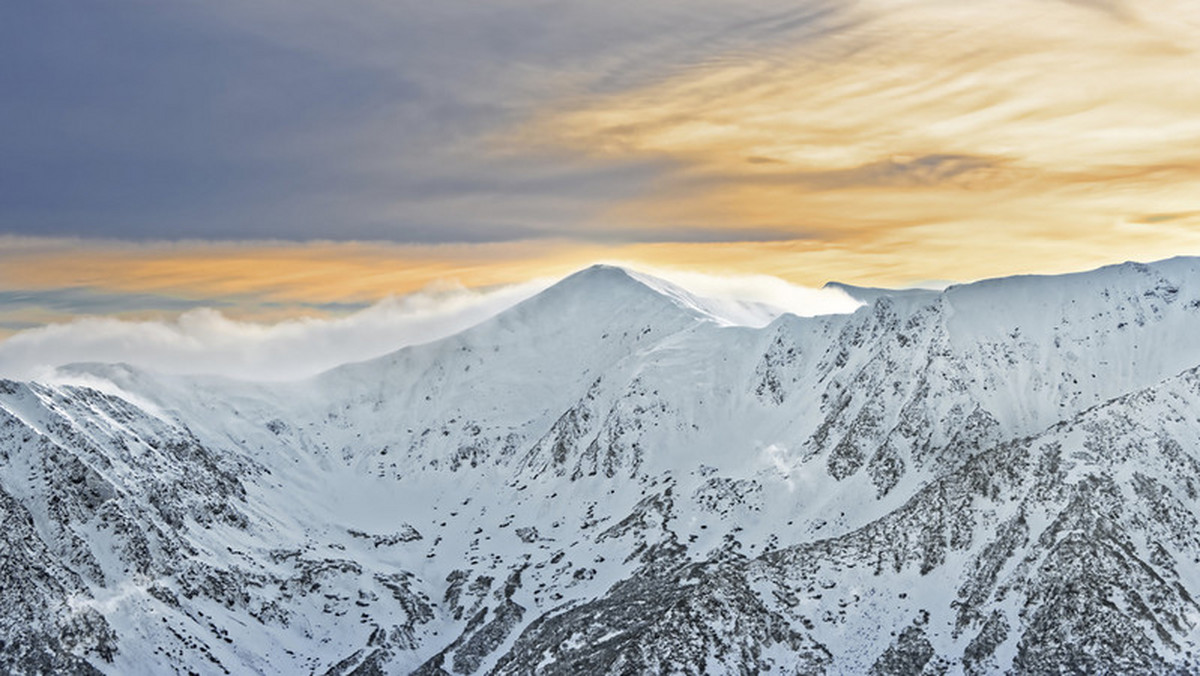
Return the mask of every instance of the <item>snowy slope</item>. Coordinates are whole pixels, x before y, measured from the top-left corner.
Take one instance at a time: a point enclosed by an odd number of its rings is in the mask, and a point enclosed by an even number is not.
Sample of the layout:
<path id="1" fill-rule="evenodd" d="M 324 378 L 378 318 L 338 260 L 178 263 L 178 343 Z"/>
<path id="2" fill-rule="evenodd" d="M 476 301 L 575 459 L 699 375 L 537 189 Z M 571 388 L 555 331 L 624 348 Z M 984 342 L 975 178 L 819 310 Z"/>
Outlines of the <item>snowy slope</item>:
<path id="1" fill-rule="evenodd" d="M 118 365 L 76 365 L 45 383 L 0 382 L 0 609 L 0 667 L 13 672 L 186 673 L 446 673 L 757 672 L 774 667 L 790 672 L 1196 671 L 1200 578 L 1195 573 L 1200 467 L 1200 341 L 1200 260 L 1175 259 L 1149 265 L 1127 264 L 1069 276 L 1007 278 L 935 291 L 862 290 L 867 305 L 850 315 L 799 318 L 759 306 L 713 301 L 640 273 L 597 265 L 458 335 L 293 383 L 254 384 L 215 378 L 161 376 Z"/>

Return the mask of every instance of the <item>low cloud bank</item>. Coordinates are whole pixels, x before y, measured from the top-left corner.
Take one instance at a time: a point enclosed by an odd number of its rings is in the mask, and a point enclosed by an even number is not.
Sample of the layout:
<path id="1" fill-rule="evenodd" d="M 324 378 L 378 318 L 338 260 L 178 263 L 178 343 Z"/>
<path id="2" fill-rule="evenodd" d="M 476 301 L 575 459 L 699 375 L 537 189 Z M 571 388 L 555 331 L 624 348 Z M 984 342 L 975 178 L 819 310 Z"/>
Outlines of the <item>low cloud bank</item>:
<path id="1" fill-rule="evenodd" d="M 437 340 L 471 327 L 532 296 L 549 286 L 552 280 L 539 280 L 485 291 L 458 289 L 423 292 L 384 300 L 356 313 L 334 318 L 299 318 L 270 323 L 236 320 L 210 308 L 191 309 L 168 321 L 135 321 L 104 317 L 88 317 L 18 332 L 0 344 L 0 377 L 31 381 L 49 377 L 57 366 L 79 362 L 125 363 L 163 373 L 212 374 L 248 380 L 286 380 L 304 378 L 344 363 L 366 360 L 408 346 Z M 764 324 L 781 312 L 809 315 L 849 312 L 861 305 L 839 290 L 802 288 L 771 276 L 718 277 L 694 273 L 640 268 L 687 289 L 696 295 L 725 302 L 763 304 L 778 308 L 780 312 L 756 313 L 751 324 Z"/>
<path id="2" fill-rule="evenodd" d="M 481 292 L 463 289 L 420 293 L 383 300 L 363 310 L 337 318 L 295 318 L 270 324 L 232 319 L 212 308 L 193 309 L 167 321 L 133 321 L 102 317 L 89 317 L 19 332 L 0 344 L 0 376 L 19 379 L 43 378 L 57 366 L 77 362 L 122 362 L 164 373 L 197 373 L 223 375 L 248 380 L 286 380 L 306 377 L 341 364 L 377 357 L 405 346 L 433 341 L 466 329 L 537 293 L 549 284 L 545 280 Z"/>

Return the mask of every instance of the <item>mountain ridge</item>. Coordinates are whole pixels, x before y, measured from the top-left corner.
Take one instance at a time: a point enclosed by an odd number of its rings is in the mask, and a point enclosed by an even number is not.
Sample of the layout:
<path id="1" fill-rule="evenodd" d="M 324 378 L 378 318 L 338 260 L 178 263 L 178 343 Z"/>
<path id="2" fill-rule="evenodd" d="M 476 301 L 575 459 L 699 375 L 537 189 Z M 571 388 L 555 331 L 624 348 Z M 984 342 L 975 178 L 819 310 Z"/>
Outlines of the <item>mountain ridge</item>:
<path id="1" fill-rule="evenodd" d="M 1077 276 L 995 280 L 900 298 L 882 295 L 852 314 L 778 318 L 761 327 L 731 325 L 667 288 L 612 267 L 591 268 L 460 334 L 287 384 L 157 375 L 121 366 L 74 366 L 50 383 L 0 382 L 0 498 L 6 591 L 0 591 L 0 663 L 7 671 L 409 673 L 721 671 L 1041 673 L 1063 669 L 1124 673 L 1197 670 L 1200 582 L 1187 562 L 1200 555 L 1200 420 L 1199 349 L 1188 340 L 1200 330 L 1200 259 L 1174 259 L 1159 264 L 1115 266 Z"/>

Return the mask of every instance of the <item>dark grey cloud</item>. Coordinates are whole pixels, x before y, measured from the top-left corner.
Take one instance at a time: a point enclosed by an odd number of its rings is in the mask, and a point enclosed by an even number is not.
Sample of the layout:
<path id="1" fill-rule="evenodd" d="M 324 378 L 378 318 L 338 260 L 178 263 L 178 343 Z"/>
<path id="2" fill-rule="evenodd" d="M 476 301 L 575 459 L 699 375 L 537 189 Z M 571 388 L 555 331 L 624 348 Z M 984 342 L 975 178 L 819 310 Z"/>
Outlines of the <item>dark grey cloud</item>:
<path id="1" fill-rule="evenodd" d="M 4 319 L 2 314 L 0 314 L 0 330 L 14 332 L 41 327 L 45 324 L 40 322 L 17 320 L 8 320 Z"/>
<path id="2" fill-rule="evenodd" d="M 13 290 L 0 290 L 0 312 L 9 312 L 32 309 L 38 309 L 58 313 L 74 315 L 83 314 L 100 314 L 104 315 L 138 311 L 157 310 L 176 313 L 203 306 L 227 307 L 232 303 L 209 299 L 203 302 L 159 294 L 141 293 L 116 293 L 84 287 L 64 287 L 55 289 Z"/>
<path id="3" fill-rule="evenodd" d="M 280 231 L 296 213 L 286 200 L 302 201 L 347 182 L 350 157 L 289 154 L 290 141 L 376 107 L 415 99 L 420 94 L 400 77 L 378 78 L 363 69 L 348 69 L 305 53 L 191 20 L 168 3 L 109 2 L 93 3 L 15 1 L 0 8 L 0 87 L 6 93 L 0 107 L 0 157 L 0 227 L 11 233 L 126 237 L 222 236 Z M 285 206 L 273 220 L 271 205 Z"/>
<path id="4" fill-rule="evenodd" d="M 843 169 L 787 171 L 787 162 L 776 158 L 757 156 L 746 157 L 746 161 L 751 164 L 770 166 L 777 169 L 774 173 L 750 176 L 723 174 L 710 174 L 680 181 L 678 189 L 683 191 L 694 190 L 698 186 L 749 181 L 759 184 L 794 185 L 809 190 L 830 190 L 889 187 L 934 187 L 950 185 L 969 185 L 983 181 L 1013 180 L 1023 173 L 1005 158 L 953 153 L 935 153 L 908 157 L 893 157 Z"/>
<path id="5" fill-rule="evenodd" d="M 648 243 L 661 242 L 706 244 L 744 242 L 777 242 L 828 238 L 828 233 L 797 224 L 784 228 L 760 227 L 741 227 L 731 228 L 720 223 L 695 222 L 660 227 L 614 228 L 590 227 L 578 228 L 577 235 L 580 239 L 602 243 Z"/>
<path id="6" fill-rule="evenodd" d="M 964 184 L 984 176 L 990 176 L 1006 166 L 1004 159 L 960 154 L 929 154 L 915 157 L 893 158 L 869 163 L 845 170 L 809 174 L 805 178 L 814 187 L 832 189 L 862 187 L 908 187 L 939 186 L 949 184 Z"/>
<path id="7" fill-rule="evenodd" d="M 1119 22 L 1124 23 L 1134 20 L 1134 13 L 1130 11 L 1127 3 L 1123 0 L 1061 0 L 1064 2 L 1087 9 L 1099 12 Z"/>
<path id="8" fill-rule="evenodd" d="M 134 292 L 114 292 L 84 286 L 47 289 L 13 289 L 0 291 L 0 329 L 15 331 L 43 326 L 48 318 L 69 319 L 82 316 L 107 316 L 127 314 L 147 314 L 171 316 L 198 309 L 226 309 L 235 307 L 244 312 L 257 312 L 310 310 L 332 315 L 346 315 L 367 309 L 372 304 L 363 302 L 340 302 L 308 303 L 268 301 L 255 296 L 235 295 L 222 298 L 191 299 L 162 294 Z"/>
<path id="9" fill-rule="evenodd" d="M 1149 224 L 1166 223 L 1188 219 L 1194 219 L 1200 217 L 1200 211 L 1188 211 L 1184 212 L 1171 212 L 1151 213 L 1143 214 L 1133 219 L 1135 223 Z"/>
<path id="10" fill-rule="evenodd" d="M 774 42 L 812 38 L 841 25 L 833 3 L 654 2 L 565 3 L 534 0 L 507 3 L 269 0 L 188 2 L 13 0 L 0 4 L 0 224 L 0 233 L 141 239 L 182 238 L 378 239 L 419 242 L 486 241 L 576 235 L 576 227 L 620 199 L 638 195 L 671 167 L 655 162 L 617 164 L 494 148 L 494 137 L 548 103 L 647 83 L 693 65 L 767 47 Z"/>

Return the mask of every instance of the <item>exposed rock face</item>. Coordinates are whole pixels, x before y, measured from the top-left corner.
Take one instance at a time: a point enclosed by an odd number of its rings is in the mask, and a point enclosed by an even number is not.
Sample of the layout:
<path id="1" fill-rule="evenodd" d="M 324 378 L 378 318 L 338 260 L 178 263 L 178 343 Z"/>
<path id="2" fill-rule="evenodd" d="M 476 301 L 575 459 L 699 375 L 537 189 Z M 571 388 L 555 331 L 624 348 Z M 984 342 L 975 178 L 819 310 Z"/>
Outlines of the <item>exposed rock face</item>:
<path id="1" fill-rule="evenodd" d="M 1200 673 L 1200 343 L 1200 261 L 1181 259 L 1057 278 L 1014 278 L 925 293 L 871 292 L 870 303 L 852 315 L 802 319 L 785 315 L 762 329 L 727 326 L 684 291 L 615 268 L 593 268 L 460 335 L 297 383 L 268 385 L 154 376 L 121 366 L 74 366 L 49 383 L 0 382 L 0 671 L 11 673 L 764 673 Z"/>

